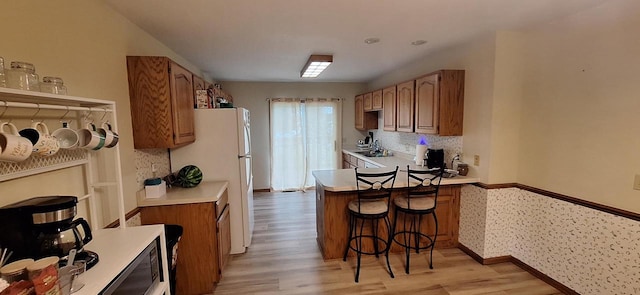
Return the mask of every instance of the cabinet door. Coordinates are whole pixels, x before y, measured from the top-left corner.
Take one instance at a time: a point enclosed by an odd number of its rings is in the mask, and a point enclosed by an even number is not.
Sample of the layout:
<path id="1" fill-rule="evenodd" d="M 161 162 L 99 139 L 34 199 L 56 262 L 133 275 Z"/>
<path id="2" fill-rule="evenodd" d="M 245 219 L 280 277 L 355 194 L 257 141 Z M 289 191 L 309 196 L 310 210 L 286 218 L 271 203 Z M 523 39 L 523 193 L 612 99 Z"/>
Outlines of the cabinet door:
<path id="1" fill-rule="evenodd" d="M 365 112 L 370 111 L 372 111 L 372 93 L 367 93 L 363 94 L 363 104 L 364 110 Z"/>
<path id="2" fill-rule="evenodd" d="M 163 57 L 127 56 L 127 64 L 130 100 L 130 105 L 134 142 L 134 148 L 138 149 L 153 148 L 168 148 L 174 146 L 173 139 L 172 109 L 171 106 L 171 95 L 168 72 L 169 68 L 168 59 Z"/>
<path id="3" fill-rule="evenodd" d="M 384 123 L 383 130 L 388 131 L 396 131 L 396 86 L 392 86 L 382 90 L 383 108 L 383 121 Z"/>
<path id="4" fill-rule="evenodd" d="M 172 62 L 171 65 L 171 72 L 170 81 L 172 97 L 174 138 L 174 142 L 177 146 L 195 141 L 194 114 L 193 102 L 194 98 L 192 75 L 189 71 L 183 68 L 177 64 Z"/>
<path id="5" fill-rule="evenodd" d="M 414 118 L 413 114 L 414 112 L 414 81 L 409 81 L 404 83 L 397 85 L 397 131 L 408 132 L 413 132 Z"/>
<path id="6" fill-rule="evenodd" d="M 355 128 L 359 130 L 364 130 L 364 115 L 363 100 L 363 96 L 358 94 L 355 98 Z"/>
<path id="7" fill-rule="evenodd" d="M 373 92 L 372 93 L 372 110 L 377 111 L 382 110 L 383 108 L 383 94 L 382 96 L 383 90 L 378 90 Z"/>
<path id="8" fill-rule="evenodd" d="M 230 257 L 231 243 L 230 225 L 229 204 L 223 210 L 221 215 L 217 222 L 218 255 L 219 272 L 221 275 Z"/>
<path id="9" fill-rule="evenodd" d="M 438 82 L 439 74 L 433 74 L 428 76 L 423 77 L 416 80 L 415 91 L 416 102 L 415 115 L 415 133 L 438 134 L 439 112 L 439 87 Z"/>

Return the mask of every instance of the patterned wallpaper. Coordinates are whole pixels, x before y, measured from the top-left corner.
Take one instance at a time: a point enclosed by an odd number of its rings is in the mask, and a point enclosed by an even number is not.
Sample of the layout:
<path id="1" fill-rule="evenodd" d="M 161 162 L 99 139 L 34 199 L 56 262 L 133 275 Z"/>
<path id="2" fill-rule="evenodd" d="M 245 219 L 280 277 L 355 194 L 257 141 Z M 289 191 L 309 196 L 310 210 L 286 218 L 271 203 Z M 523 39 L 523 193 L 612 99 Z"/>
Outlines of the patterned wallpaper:
<path id="1" fill-rule="evenodd" d="M 461 190 L 460 212 L 459 233 L 459 242 L 482 257 L 487 257 L 484 253 L 485 234 L 486 224 L 486 214 L 488 191 L 479 187 L 471 185 L 464 185 Z"/>
<path id="2" fill-rule="evenodd" d="M 463 187 L 461 199 L 460 242 L 484 258 L 511 255 L 581 294 L 640 294 L 640 222 L 516 188 L 487 190 L 477 187 L 468 185 Z"/>

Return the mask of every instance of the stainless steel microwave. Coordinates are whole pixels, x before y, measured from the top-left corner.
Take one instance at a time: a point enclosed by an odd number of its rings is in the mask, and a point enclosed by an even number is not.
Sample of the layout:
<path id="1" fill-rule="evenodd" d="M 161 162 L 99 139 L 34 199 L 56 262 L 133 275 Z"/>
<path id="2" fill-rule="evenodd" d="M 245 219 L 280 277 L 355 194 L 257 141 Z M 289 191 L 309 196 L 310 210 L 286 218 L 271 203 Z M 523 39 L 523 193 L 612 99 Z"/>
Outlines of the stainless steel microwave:
<path id="1" fill-rule="evenodd" d="M 146 247 L 144 251 L 121 272 L 99 295 L 143 295 L 150 294 L 163 279 L 162 271 L 162 264 L 160 250 L 160 240 L 157 238 Z"/>

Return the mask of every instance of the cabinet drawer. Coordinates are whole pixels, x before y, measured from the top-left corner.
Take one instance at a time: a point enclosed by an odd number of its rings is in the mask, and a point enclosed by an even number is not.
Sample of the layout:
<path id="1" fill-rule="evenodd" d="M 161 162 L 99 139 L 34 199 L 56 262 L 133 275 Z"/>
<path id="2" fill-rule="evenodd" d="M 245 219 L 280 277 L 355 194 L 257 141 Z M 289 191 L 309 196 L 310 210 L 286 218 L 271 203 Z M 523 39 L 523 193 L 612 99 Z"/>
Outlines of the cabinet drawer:
<path id="1" fill-rule="evenodd" d="M 225 190 L 219 199 L 215 204 L 216 210 L 215 209 L 215 214 L 216 220 L 218 220 L 223 212 L 223 210 L 228 203 L 228 190 Z"/>

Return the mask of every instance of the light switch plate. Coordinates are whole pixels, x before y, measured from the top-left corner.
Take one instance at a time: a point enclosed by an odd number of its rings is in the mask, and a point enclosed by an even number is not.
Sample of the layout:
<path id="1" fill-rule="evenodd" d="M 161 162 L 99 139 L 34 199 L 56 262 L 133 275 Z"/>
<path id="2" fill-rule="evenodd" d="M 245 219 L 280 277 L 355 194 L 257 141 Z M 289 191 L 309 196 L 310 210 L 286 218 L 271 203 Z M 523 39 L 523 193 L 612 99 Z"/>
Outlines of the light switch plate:
<path id="1" fill-rule="evenodd" d="M 474 155 L 474 164 L 475 166 L 479 166 L 480 162 L 480 156 L 478 155 Z"/>
<path id="2" fill-rule="evenodd" d="M 633 189 L 636 190 L 640 190 L 640 174 L 636 174 L 635 176 Z"/>

